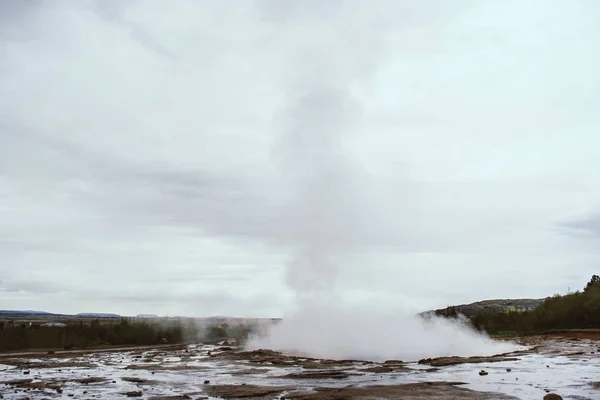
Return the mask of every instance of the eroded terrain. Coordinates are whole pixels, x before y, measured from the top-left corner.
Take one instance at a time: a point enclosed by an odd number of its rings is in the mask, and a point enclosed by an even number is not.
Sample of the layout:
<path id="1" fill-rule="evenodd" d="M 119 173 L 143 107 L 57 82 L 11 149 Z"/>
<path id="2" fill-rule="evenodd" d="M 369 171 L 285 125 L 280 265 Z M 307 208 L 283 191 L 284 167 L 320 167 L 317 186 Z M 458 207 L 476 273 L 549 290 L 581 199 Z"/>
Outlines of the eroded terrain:
<path id="1" fill-rule="evenodd" d="M 132 349 L 89 353 L 65 352 L 53 354 L 0 355 L 0 392 L 4 399 L 114 399 L 132 397 L 147 399 L 326 399 L 542 399 L 547 393 L 558 393 L 565 399 L 600 399 L 600 341 L 593 337 L 556 335 L 523 338 L 519 342 L 526 347 L 516 352 L 488 357 L 447 357 L 419 360 L 390 360 L 383 362 L 356 360 L 328 360 L 286 355 L 268 350 L 246 351 L 236 347 L 205 345 L 195 345 L 161 348 Z"/>

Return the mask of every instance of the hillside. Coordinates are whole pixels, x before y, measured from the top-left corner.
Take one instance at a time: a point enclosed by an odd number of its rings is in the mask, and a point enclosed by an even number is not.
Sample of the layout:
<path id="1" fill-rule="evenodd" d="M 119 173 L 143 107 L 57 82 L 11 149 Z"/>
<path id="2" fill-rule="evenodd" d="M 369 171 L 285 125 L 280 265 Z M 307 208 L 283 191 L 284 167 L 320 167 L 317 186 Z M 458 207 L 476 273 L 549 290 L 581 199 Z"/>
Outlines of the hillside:
<path id="1" fill-rule="evenodd" d="M 471 317 L 477 314 L 488 313 L 496 313 L 512 311 L 524 311 L 533 309 L 543 303 L 545 299 L 494 299 L 481 301 L 468 304 L 464 304 L 453 306 L 457 313 L 462 314 L 468 317 Z M 438 309 L 436 310 L 428 311 L 427 313 L 443 314 L 448 309 Z"/>
<path id="2" fill-rule="evenodd" d="M 29 310 L 0 310 L 0 318 L 11 319 L 54 319 L 58 318 L 63 319 L 78 319 L 101 318 L 120 318 L 119 314 L 93 313 L 82 313 L 74 315 L 66 314 L 56 314 L 43 311 Z"/>

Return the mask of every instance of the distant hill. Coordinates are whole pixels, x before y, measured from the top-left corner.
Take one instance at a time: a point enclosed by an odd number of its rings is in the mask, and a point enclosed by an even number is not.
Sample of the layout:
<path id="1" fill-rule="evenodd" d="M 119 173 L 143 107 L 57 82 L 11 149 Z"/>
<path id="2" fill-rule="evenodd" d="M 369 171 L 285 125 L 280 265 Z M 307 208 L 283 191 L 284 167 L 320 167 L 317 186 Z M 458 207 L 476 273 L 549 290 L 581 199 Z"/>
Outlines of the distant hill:
<path id="1" fill-rule="evenodd" d="M 82 313 L 74 315 L 49 313 L 50 312 L 31 310 L 0 310 L 0 318 L 27 318 L 36 319 L 59 318 L 69 319 L 72 318 L 84 318 L 88 319 L 93 318 L 121 318 L 121 316 L 117 314 L 101 313 Z"/>
<path id="2" fill-rule="evenodd" d="M 4 317 L 5 318 L 36 318 L 51 317 L 57 314 L 53 314 L 46 312 L 42 311 L 28 310 L 0 310 L 0 318 Z"/>
<path id="3" fill-rule="evenodd" d="M 28 310 L 0 310 L 0 315 L 11 315 L 15 314 L 22 315 L 32 315 L 51 314 L 49 313 L 44 311 Z"/>
<path id="4" fill-rule="evenodd" d="M 79 313 L 75 315 L 75 317 L 86 318 L 121 318 L 121 316 L 117 314 L 107 313 Z"/>
<path id="5" fill-rule="evenodd" d="M 481 301 L 468 304 L 463 304 L 454 306 L 457 312 L 466 316 L 470 317 L 476 314 L 515 311 L 523 311 L 533 309 L 540 305 L 546 299 L 494 299 Z M 441 313 L 446 309 L 439 309 L 426 312 L 427 313 Z"/>

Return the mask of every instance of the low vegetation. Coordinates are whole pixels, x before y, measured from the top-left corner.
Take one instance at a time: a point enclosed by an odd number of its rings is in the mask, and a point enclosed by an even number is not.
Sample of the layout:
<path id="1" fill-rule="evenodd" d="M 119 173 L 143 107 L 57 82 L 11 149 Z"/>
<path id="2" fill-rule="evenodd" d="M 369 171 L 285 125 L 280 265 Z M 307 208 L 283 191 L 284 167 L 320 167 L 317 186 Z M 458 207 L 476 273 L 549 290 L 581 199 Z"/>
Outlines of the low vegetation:
<path id="1" fill-rule="evenodd" d="M 147 345 L 182 342 L 184 333 L 180 323 L 161 324 L 142 321 L 133 321 L 123 318 L 123 319 L 103 321 L 95 320 L 88 322 L 75 321 L 71 322 L 50 324 L 20 323 L 6 324 L 0 332 L 0 351 L 11 351 L 45 349 L 82 349 L 106 346 Z"/>
<path id="2" fill-rule="evenodd" d="M 15 320 L 6 321 L 0 327 L 0 352 L 37 350 L 74 349 L 90 349 L 106 347 L 170 344 L 177 344 L 200 341 L 215 342 L 233 338 L 239 341 L 246 340 L 251 328 L 241 325 L 231 326 L 224 322 L 216 322 L 205 326 L 192 319 L 185 320 L 172 320 L 166 319 L 144 320 L 124 318 L 117 319 L 96 319 L 88 321 L 70 320 L 54 321 L 50 323 L 37 321 Z"/>

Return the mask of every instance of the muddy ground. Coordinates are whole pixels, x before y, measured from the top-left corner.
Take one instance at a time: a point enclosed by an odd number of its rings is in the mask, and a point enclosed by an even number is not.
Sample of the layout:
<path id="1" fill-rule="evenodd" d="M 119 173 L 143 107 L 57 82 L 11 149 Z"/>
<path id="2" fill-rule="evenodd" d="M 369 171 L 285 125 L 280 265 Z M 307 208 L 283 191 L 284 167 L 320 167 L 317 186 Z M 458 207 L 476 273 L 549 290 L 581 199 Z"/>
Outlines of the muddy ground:
<path id="1" fill-rule="evenodd" d="M 268 350 L 245 351 L 241 348 L 209 345 L 195 345 L 165 348 L 146 348 L 85 353 L 75 352 L 59 352 L 52 354 L 0 355 L 0 397 L 7 399 L 114 399 L 130 397 L 148 399 L 336 399 L 541 399 L 549 393 L 558 393 L 566 399 L 600 399 L 600 337 L 590 337 L 583 334 L 557 334 L 516 339 L 527 348 L 516 352 L 485 357 L 446 357 L 418 360 L 389 360 L 382 362 L 358 360 L 330 360 L 286 355 Z"/>

